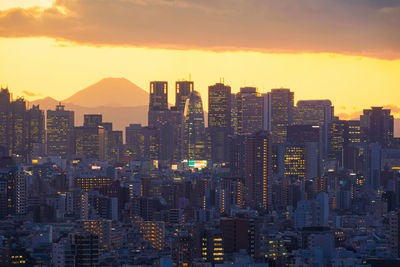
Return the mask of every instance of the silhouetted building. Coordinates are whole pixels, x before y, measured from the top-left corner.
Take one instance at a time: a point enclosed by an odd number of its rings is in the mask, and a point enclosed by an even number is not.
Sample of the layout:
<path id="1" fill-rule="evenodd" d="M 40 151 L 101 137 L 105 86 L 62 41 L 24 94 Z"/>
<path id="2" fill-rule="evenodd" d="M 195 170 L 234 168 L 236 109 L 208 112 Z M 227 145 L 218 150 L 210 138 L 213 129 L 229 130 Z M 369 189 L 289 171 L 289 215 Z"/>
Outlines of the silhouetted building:
<path id="1" fill-rule="evenodd" d="M 59 156 L 63 158 L 69 158 L 73 154 L 74 146 L 73 140 L 74 122 L 74 112 L 72 111 L 65 110 L 63 105 L 58 104 L 55 111 L 51 110 L 47 110 L 47 154 L 50 156 Z"/>
<path id="2" fill-rule="evenodd" d="M 93 126 L 91 127 L 81 126 L 74 128 L 75 146 L 75 154 L 77 155 L 84 156 L 90 159 L 101 160 L 105 159 L 106 146 L 105 148 L 105 129 L 101 126 Z"/>
<path id="3" fill-rule="evenodd" d="M 204 116 L 202 102 L 200 94 L 196 91 L 193 91 L 187 99 L 185 108 L 184 112 L 183 133 L 182 137 L 183 143 L 183 159 L 196 160 L 205 159 L 206 153 L 206 139 L 204 121 Z"/>
<path id="4" fill-rule="evenodd" d="M 84 114 L 84 125 L 82 126 L 91 127 L 98 126 L 102 124 L 103 123 L 102 118 L 102 114 Z"/>
<path id="5" fill-rule="evenodd" d="M 271 139 L 273 143 L 284 143 L 286 140 L 286 129 L 287 125 L 292 123 L 293 121 L 294 97 L 294 93 L 289 90 L 291 89 L 272 89 L 271 92 L 264 95 L 264 117 L 265 115 L 264 124 L 264 129 L 271 133 Z"/>
<path id="6" fill-rule="evenodd" d="M 231 87 L 227 86 L 222 83 L 218 83 L 212 86 L 209 86 L 208 95 L 208 106 L 209 104 L 208 113 L 208 127 L 210 132 L 211 148 L 211 156 L 213 163 L 225 162 L 229 160 L 229 142 L 228 137 L 231 133 Z"/>
<path id="7" fill-rule="evenodd" d="M 272 154 L 270 136 L 265 132 L 262 131 L 251 135 L 246 138 L 245 153 L 245 182 L 248 192 L 249 205 L 255 207 L 260 207 L 265 210 L 269 209 L 271 204 L 270 179 L 272 179 L 272 159 L 271 152 Z"/>
<path id="8" fill-rule="evenodd" d="M 394 123 L 394 119 L 392 115 L 390 115 L 390 109 L 384 109 L 381 107 L 373 107 L 370 109 L 365 109 L 360 117 L 360 121 L 362 141 L 365 143 L 378 143 L 384 148 L 390 147 L 392 142 L 393 137 Z"/>
<path id="9" fill-rule="evenodd" d="M 164 81 L 154 81 L 150 82 L 150 96 L 149 111 L 155 111 L 168 110 L 168 83 Z M 149 117 L 149 126 L 151 123 L 151 121 Z"/>
<path id="10" fill-rule="evenodd" d="M 0 95 L 0 146 L 4 147 L 8 155 L 11 148 L 11 139 L 10 141 L 11 133 L 11 110 L 10 106 L 11 98 L 8 88 L 1 88 Z"/>
<path id="11" fill-rule="evenodd" d="M 251 87 L 244 87 L 239 90 L 241 91 L 236 95 L 237 107 L 237 126 L 238 128 L 237 133 L 240 135 L 249 135 L 256 132 L 263 130 L 263 113 L 264 99 L 261 94 L 257 92 L 257 88 Z"/>

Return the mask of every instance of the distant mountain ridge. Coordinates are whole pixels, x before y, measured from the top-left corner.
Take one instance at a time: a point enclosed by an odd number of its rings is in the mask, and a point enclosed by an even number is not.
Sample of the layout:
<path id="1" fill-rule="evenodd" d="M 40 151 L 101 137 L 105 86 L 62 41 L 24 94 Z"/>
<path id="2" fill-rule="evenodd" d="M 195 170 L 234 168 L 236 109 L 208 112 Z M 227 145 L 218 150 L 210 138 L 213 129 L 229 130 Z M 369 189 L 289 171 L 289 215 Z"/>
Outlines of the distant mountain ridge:
<path id="1" fill-rule="evenodd" d="M 125 78 L 105 78 L 96 83 L 79 91 L 70 97 L 62 101 L 49 97 L 29 102 L 30 106 L 35 105 L 39 105 L 42 110 L 54 110 L 56 106 L 60 102 L 64 105 L 67 110 L 73 110 L 75 113 L 75 125 L 82 125 L 84 114 L 103 114 L 103 121 L 113 123 L 113 128 L 117 130 L 122 130 L 131 123 L 139 123 L 143 125 L 147 125 L 147 119 L 149 96 L 148 92 L 139 87 Z"/>

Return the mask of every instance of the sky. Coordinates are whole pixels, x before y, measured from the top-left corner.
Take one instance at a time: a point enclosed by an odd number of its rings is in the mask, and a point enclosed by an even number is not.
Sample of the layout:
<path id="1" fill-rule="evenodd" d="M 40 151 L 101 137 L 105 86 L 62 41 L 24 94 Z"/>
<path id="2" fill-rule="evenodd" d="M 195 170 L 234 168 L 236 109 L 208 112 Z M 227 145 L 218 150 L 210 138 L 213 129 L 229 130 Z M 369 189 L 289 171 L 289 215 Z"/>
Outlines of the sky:
<path id="1" fill-rule="evenodd" d="M 0 0 L 0 83 L 8 86 L 15 96 L 24 96 L 31 100 L 47 96 L 61 100 L 105 77 L 125 77 L 148 91 L 150 80 L 167 80 L 170 86 L 169 101 L 174 104 L 173 86 L 176 80 L 193 78 L 196 88 L 201 94 L 206 108 L 208 86 L 222 80 L 236 92 L 243 86 L 257 86 L 262 93 L 281 87 L 291 88 L 295 93 L 295 99 L 331 99 L 338 114 L 351 114 L 372 106 L 391 106 L 396 117 L 400 117 L 400 1 L 393 0 L 170 0 Z"/>

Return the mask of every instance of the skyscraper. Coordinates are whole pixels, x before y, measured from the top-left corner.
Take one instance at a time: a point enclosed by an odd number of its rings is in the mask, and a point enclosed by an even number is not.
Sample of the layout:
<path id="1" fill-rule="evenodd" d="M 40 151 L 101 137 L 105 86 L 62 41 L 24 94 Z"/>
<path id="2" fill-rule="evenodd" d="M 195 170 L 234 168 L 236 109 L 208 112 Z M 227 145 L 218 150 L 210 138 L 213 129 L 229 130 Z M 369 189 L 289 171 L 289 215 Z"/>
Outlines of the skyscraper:
<path id="1" fill-rule="evenodd" d="M 264 117 L 265 115 L 264 124 L 264 129 L 271 132 L 271 139 L 273 143 L 284 143 L 286 140 L 286 129 L 287 125 L 292 123 L 293 119 L 294 93 L 289 90 L 291 89 L 272 89 L 271 92 L 264 95 Z"/>
<path id="2" fill-rule="evenodd" d="M 60 156 L 63 158 L 67 158 L 71 156 L 73 152 L 73 137 L 72 137 L 74 126 L 74 111 L 69 111 L 64 109 L 64 106 L 60 104 L 56 106 L 56 110 L 47 110 L 47 154 L 50 156 Z"/>
<path id="3" fill-rule="evenodd" d="M 255 207 L 260 207 L 266 210 L 270 208 L 271 203 L 270 180 L 272 176 L 272 156 L 270 136 L 266 132 L 262 131 L 251 135 L 246 138 L 245 151 L 245 174 L 246 172 L 245 182 L 248 192 L 249 205 Z"/>
<path id="4" fill-rule="evenodd" d="M 105 160 L 105 129 L 101 126 L 93 126 L 91 127 L 81 126 L 74 128 L 75 144 L 75 151 L 76 155 L 84 156 L 91 159 L 100 160 Z"/>
<path id="5" fill-rule="evenodd" d="M 223 84 L 224 83 L 218 83 L 212 86 L 209 86 L 208 95 L 209 114 L 208 115 L 208 126 L 210 130 L 211 148 L 211 156 L 213 163 L 225 162 L 229 160 L 229 142 L 228 137 L 231 133 L 231 87 Z"/>
<path id="6" fill-rule="evenodd" d="M 12 115 L 11 126 L 11 148 L 12 154 L 13 156 L 26 158 L 27 148 L 26 137 L 27 133 L 26 120 L 26 106 L 27 106 L 26 102 L 23 98 L 19 98 L 12 102 L 11 103 L 11 111 Z"/>
<path id="7" fill-rule="evenodd" d="M 102 114 L 84 114 L 84 126 L 92 127 L 94 126 L 98 126 L 102 124 L 103 123 L 102 118 Z"/>
<path id="8" fill-rule="evenodd" d="M 186 101 L 190 94 L 193 92 L 194 88 L 193 81 L 177 81 L 175 85 L 175 94 L 176 100 L 175 105 L 178 111 L 179 110 L 184 111 L 186 103 Z"/>
<path id="9" fill-rule="evenodd" d="M 8 88 L 1 88 L 0 95 L 0 146 L 4 146 L 5 150 L 9 152 L 11 144 L 10 143 L 11 121 L 10 103 L 11 99 L 10 92 L 9 94 Z"/>
<path id="10" fill-rule="evenodd" d="M 200 94 L 196 91 L 193 91 L 187 99 L 184 112 L 183 133 L 182 137 L 183 141 L 183 159 L 195 160 L 204 159 L 205 157 L 206 141 L 204 121 L 204 116 L 202 102 Z"/>
<path id="11" fill-rule="evenodd" d="M 301 100 L 297 102 L 297 106 L 294 108 L 293 117 L 293 122 L 298 125 L 314 125 L 327 124 L 334 119 L 334 108 L 330 100 Z"/>
<path id="12" fill-rule="evenodd" d="M 393 116 L 389 114 L 391 113 L 390 109 L 384 109 L 381 107 L 373 107 L 370 109 L 365 109 L 360 117 L 361 135 L 364 143 L 378 143 L 384 148 L 390 147 L 393 138 L 394 120 Z"/>
<path id="13" fill-rule="evenodd" d="M 237 120 L 238 134 L 243 135 L 247 135 L 263 130 L 263 110 L 264 100 L 260 93 L 257 92 L 257 88 L 251 87 L 244 87 L 240 89 L 240 92 L 236 95 L 237 107 Z"/>
<path id="14" fill-rule="evenodd" d="M 167 110 L 168 108 L 168 83 L 164 81 L 153 81 L 151 82 L 150 83 L 150 100 L 149 111 L 163 110 Z"/>
<path id="15" fill-rule="evenodd" d="M 40 110 L 38 105 L 36 106 L 34 105 L 31 109 L 27 110 L 26 122 L 28 131 L 26 136 L 27 140 L 27 143 L 28 159 L 30 159 L 38 149 L 40 152 L 44 152 L 45 134 L 45 125 L 44 111 Z"/>

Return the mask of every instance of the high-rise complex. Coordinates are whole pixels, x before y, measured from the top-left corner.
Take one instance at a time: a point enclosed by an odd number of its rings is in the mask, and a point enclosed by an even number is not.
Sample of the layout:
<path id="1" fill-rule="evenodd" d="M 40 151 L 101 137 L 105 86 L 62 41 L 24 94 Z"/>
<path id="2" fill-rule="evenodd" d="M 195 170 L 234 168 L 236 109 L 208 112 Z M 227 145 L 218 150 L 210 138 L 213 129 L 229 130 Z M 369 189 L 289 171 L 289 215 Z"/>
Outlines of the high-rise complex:
<path id="1" fill-rule="evenodd" d="M 59 156 L 63 158 L 69 158 L 73 153 L 73 141 L 74 119 L 74 111 L 65 110 L 65 106 L 60 104 L 56 106 L 56 110 L 47 110 L 47 154 L 50 156 Z"/>
<path id="2" fill-rule="evenodd" d="M 204 118 L 203 107 L 201 97 L 197 91 L 193 91 L 187 99 L 184 112 L 183 131 L 183 146 L 182 150 L 184 159 L 194 160 L 205 159 L 206 153 L 206 139 L 204 122 Z"/>
<path id="3" fill-rule="evenodd" d="M 1 88 L 0 95 L 0 146 L 4 147 L 4 148 L 9 154 L 10 148 L 10 142 L 11 122 L 11 113 L 10 106 L 11 96 L 9 92 L 8 88 Z"/>
<path id="4" fill-rule="evenodd" d="M 284 143 L 286 140 L 286 127 L 293 122 L 294 97 L 294 93 L 290 91 L 290 89 L 282 89 L 273 89 L 268 93 L 264 95 L 264 129 L 271 132 L 271 139 L 273 143 Z"/>
<path id="5" fill-rule="evenodd" d="M 223 84 L 224 83 L 218 83 L 212 86 L 209 86 L 208 95 L 208 125 L 210 133 L 211 145 L 211 158 L 214 163 L 225 162 L 229 160 L 229 142 L 228 137 L 231 133 L 231 87 Z"/>
<path id="6" fill-rule="evenodd" d="M 154 111 L 167 110 L 168 108 L 168 83 L 165 81 L 153 81 L 151 82 L 150 83 L 150 96 L 149 111 Z"/>

